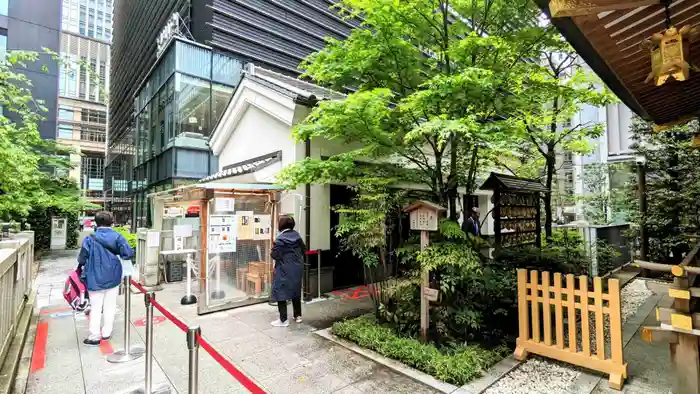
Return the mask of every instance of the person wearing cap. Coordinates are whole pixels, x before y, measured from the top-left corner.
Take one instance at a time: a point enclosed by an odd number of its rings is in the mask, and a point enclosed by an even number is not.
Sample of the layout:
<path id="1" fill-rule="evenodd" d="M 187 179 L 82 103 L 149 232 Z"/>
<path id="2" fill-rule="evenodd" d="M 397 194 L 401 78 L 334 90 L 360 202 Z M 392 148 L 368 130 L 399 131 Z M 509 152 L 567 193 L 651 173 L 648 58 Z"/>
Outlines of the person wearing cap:
<path id="1" fill-rule="evenodd" d="M 470 211 L 470 215 L 466 221 L 466 228 L 468 233 L 475 235 L 480 235 L 479 214 L 478 208 L 474 207 Z"/>

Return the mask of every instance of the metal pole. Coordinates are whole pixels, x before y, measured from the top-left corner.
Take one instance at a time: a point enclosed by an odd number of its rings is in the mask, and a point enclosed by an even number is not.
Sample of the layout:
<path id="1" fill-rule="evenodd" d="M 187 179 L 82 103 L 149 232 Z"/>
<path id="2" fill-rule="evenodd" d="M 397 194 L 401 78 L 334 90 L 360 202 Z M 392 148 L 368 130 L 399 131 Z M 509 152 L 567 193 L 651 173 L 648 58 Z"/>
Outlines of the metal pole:
<path id="1" fill-rule="evenodd" d="M 144 293 L 144 298 L 146 309 L 146 349 L 145 372 L 145 380 L 144 389 L 138 389 L 130 393 L 133 394 L 163 394 L 170 393 L 170 387 L 166 384 L 161 384 L 155 389 L 153 389 L 152 372 L 153 368 L 153 311 L 155 298 L 155 294 L 153 292 Z"/>
<path id="2" fill-rule="evenodd" d="M 154 292 L 149 292 L 144 295 L 146 310 L 146 349 L 145 372 L 145 394 L 151 394 L 152 384 L 152 369 L 153 347 L 153 305 L 151 301 L 156 298 Z"/>
<path id="3" fill-rule="evenodd" d="M 317 275 L 317 287 L 318 297 L 320 300 L 322 296 L 321 293 L 321 250 L 318 250 L 317 258 L 318 262 Z"/>
<path id="4" fill-rule="evenodd" d="M 201 330 L 199 326 L 195 326 L 193 327 L 189 327 L 187 334 L 187 344 L 189 352 L 189 366 L 188 389 L 188 394 L 196 394 L 198 390 L 198 363 L 199 337 L 201 334 Z"/>
<path id="5" fill-rule="evenodd" d="M 131 361 L 139 358 L 144 354 L 144 349 L 139 347 L 130 348 L 130 331 L 131 309 L 131 305 L 130 276 L 125 276 L 124 281 L 125 302 L 124 309 L 125 313 L 124 322 L 124 348 L 115 352 L 107 357 L 107 361 L 113 363 L 119 363 Z"/>

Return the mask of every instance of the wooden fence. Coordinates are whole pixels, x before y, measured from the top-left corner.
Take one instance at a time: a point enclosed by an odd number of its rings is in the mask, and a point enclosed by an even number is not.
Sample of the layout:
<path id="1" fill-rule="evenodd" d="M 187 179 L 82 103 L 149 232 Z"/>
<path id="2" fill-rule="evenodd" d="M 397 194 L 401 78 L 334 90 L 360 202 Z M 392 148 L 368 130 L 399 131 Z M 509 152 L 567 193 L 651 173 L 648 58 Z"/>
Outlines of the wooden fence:
<path id="1" fill-rule="evenodd" d="M 578 277 L 579 286 L 576 288 L 576 276 L 567 274 L 565 284 L 561 273 L 555 273 L 552 278 L 549 272 L 542 272 L 540 282 L 540 272 L 532 270 L 528 282 L 528 271 L 519 268 L 518 278 L 519 335 L 515 352 L 516 359 L 522 361 L 531 353 L 565 362 L 609 374 L 609 386 L 620 391 L 627 376 L 627 365 L 623 359 L 622 330 L 619 281 L 615 279 L 607 280 L 608 290 L 604 292 L 601 278 L 595 277 L 593 292 L 589 291 L 587 275 Z M 610 338 L 609 359 L 606 355 L 606 335 Z M 591 348 L 591 333 L 595 338 L 595 353 Z M 605 315 L 608 316 L 609 325 L 605 326 Z M 580 326 L 576 323 L 580 320 Z"/>

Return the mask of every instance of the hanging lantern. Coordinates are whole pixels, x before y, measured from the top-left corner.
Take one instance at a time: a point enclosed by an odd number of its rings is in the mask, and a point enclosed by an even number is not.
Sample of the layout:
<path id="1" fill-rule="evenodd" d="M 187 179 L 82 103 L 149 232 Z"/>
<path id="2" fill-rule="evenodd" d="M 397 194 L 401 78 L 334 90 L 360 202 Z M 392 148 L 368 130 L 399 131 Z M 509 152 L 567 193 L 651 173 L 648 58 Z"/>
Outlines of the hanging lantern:
<path id="1" fill-rule="evenodd" d="M 695 69 L 688 63 L 689 55 L 689 43 L 696 38 L 696 30 L 691 28 L 688 24 L 679 30 L 674 27 L 670 27 L 662 32 L 653 34 L 650 40 L 645 41 L 640 45 L 644 48 L 650 50 L 651 66 L 651 71 L 644 83 L 648 83 L 653 79 L 656 86 L 661 86 L 670 78 L 680 81 L 686 81 L 689 77 L 690 68 Z"/>
<path id="2" fill-rule="evenodd" d="M 660 48 L 656 47 L 651 49 L 650 48 L 651 66 L 651 71 L 647 77 L 644 83 L 648 83 L 652 80 L 654 80 L 656 86 L 660 86 L 665 82 L 668 77 L 666 76 L 660 78 L 659 74 L 661 67 L 662 61 Z"/>

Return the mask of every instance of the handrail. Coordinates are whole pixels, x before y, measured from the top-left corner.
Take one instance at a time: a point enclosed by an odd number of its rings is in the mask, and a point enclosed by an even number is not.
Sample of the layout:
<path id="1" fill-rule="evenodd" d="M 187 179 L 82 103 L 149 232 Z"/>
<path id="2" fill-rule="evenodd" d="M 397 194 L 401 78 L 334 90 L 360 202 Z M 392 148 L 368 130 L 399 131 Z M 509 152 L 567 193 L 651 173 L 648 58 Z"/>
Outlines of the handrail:
<path id="1" fill-rule="evenodd" d="M 34 259 L 34 233 L 30 231 L 14 234 L 15 238 L 0 241 L 0 299 L 4 302 L 5 308 L 0 308 L 0 364 L 1 366 L 9 350 L 11 341 L 14 337 L 21 317 L 32 289 L 32 279 L 31 270 Z"/>
<path id="2" fill-rule="evenodd" d="M 242 385 L 250 392 L 256 394 L 265 394 L 266 392 L 253 381 L 237 368 L 224 356 L 209 343 L 201 334 L 201 330 L 194 326 L 190 326 L 174 315 L 158 302 L 155 298 L 151 298 L 150 303 L 157 309 L 169 320 L 182 331 L 188 335 L 188 339 L 192 335 L 190 332 L 196 330 L 195 339 L 195 347 L 201 346 L 211 357 Z M 132 279 L 129 279 L 131 285 L 135 287 L 140 292 L 144 294 L 149 293 L 142 285 Z M 196 387 L 196 376 L 190 376 L 190 383 L 194 380 L 194 386 L 190 385 L 190 387 Z M 189 372 L 197 374 L 196 361 L 194 371 Z M 147 324 L 152 324 L 152 322 L 147 322 Z"/>

